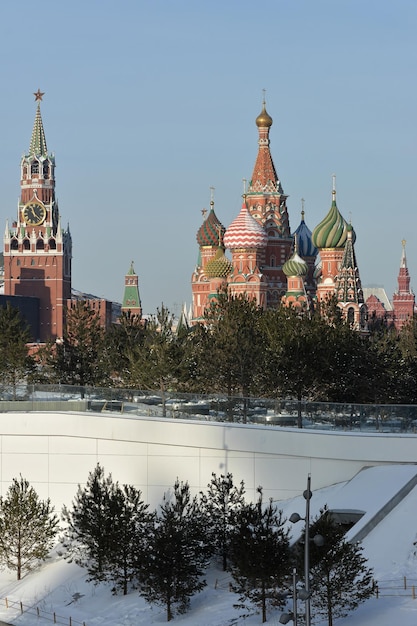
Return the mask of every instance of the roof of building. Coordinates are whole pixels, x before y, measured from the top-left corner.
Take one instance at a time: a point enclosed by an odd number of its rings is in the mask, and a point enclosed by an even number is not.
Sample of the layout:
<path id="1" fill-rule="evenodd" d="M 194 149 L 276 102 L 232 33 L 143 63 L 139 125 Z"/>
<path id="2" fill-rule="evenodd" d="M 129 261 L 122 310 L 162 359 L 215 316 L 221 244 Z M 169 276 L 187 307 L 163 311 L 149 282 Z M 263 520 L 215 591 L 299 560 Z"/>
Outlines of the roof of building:
<path id="1" fill-rule="evenodd" d="M 267 236 L 262 226 L 250 215 L 245 201 L 238 215 L 226 230 L 224 237 L 224 244 L 228 249 L 249 248 L 261 248 L 266 246 L 267 242 Z"/>
<path id="2" fill-rule="evenodd" d="M 336 202 L 336 191 L 333 187 L 332 194 L 332 204 L 326 216 L 314 229 L 312 235 L 312 242 L 318 249 L 335 248 L 343 248 L 347 239 L 348 225 L 346 221 L 342 216 L 338 209 Z"/>
<path id="3" fill-rule="evenodd" d="M 196 236 L 199 246 L 215 246 L 222 245 L 225 228 L 216 215 L 214 209 L 214 201 L 210 201 L 211 208 L 207 217 L 199 229 Z"/>
<path id="4" fill-rule="evenodd" d="M 370 286 L 366 287 L 363 287 L 363 292 L 365 303 L 369 297 L 374 296 L 382 303 L 386 311 L 392 311 L 393 309 L 392 305 L 388 297 L 384 288 L 376 286 Z"/>

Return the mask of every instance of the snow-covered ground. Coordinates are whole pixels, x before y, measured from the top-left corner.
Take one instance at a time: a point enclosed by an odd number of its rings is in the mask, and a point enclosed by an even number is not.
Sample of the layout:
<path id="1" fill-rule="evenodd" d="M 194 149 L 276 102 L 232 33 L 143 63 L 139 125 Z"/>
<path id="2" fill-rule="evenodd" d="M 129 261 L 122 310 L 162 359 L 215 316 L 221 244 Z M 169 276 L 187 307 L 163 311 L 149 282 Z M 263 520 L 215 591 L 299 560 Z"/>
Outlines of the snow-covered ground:
<path id="1" fill-rule="evenodd" d="M 84 571 L 74 564 L 69 564 L 54 551 L 49 561 L 19 582 L 14 580 L 15 574 L 8 572 L 0 572 L 0 619 L 18 626 L 29 626 L 46 624 L 55 618 L 58 624 L 70 624 L 70 616 L 73 626 L 135 626 L 166 623 L 166 615 L 163 607 L 150 607 L 135 591 L 126 596 L 112 596 L 109 585 L 86 584 Z M 417 487 L 414 487 L 408 494 L 363 540 L 365 554 L 382 590 L 381 597 L 370 599 L 347 618 L 336 620 L 338 626 L 391 626 L 396 623 L 406 626 L 417 626 L 417 599 L 413 599 L 413 585 L 417 586 L 417 560 L 414 543 L 417 537 Z M 372 518 L 417 471 L 417 467 L 403 466 L 385 466 L 362 471 L 350 482 L 315 491 L 311 500 L 311 515 L 315 516 L 321 506 L 328 503 L 330 508 L 346 508 L 366 511 L 361 524 Z M 225 626 L 240 625 L 251 626 L 262 623 L 260 615 L 253 615 L 243 619 L 233 607 L 236 596 L 229 591 L 227 574 L 214 567 L 207 575 L 208 584 L 204 591 L 193 597 L 189 613 L 174 618 L 173 622 L 182 626 Z M 287 517 L 294 511 L 304 514 L 305 500 L 301 497 L 278 504 Z M 268 615 L 268 624 L 279 625 L 280 610 Z M 293 529 L 295 535 L 303 525 L 300 521 Z M 388 585 L 393 588 L 388 592 L 383 589 Z M 20 602 L 24 608 L 21 614 Z"/>

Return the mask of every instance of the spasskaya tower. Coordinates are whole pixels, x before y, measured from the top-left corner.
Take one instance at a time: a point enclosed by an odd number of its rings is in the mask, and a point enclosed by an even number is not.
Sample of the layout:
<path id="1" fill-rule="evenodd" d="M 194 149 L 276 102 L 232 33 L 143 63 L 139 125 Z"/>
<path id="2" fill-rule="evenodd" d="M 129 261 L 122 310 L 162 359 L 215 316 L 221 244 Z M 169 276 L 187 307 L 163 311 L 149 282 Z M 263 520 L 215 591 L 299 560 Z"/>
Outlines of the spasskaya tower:
<path id="1" fill-rule="evenodd" d="M 48 152 L 40 109 L 40 103 L 44 94 L 39 90 L 34 94 L 37 106 L 29 150 L 21 159 L 21 193 L 17 211 L 17 220 L 13 222 L 11 229 L 7 222 L 4 237 L 4 295 L 33 297 L 39 300 L 39 341 L 44 342 L 62 337 L 64 328 L 67 300 L 71 299 L 71 272 L 72 242 L 69 228 L 63 230 L 55 192 L 55 156 Z"/>

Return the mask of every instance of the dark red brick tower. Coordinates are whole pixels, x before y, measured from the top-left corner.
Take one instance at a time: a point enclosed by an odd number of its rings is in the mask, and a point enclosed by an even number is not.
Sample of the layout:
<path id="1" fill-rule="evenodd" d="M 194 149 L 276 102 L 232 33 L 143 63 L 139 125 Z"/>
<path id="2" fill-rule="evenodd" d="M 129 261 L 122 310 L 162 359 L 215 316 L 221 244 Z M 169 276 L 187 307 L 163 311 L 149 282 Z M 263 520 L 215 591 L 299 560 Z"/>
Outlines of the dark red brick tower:
<path id="1" fill-rule="evenodd" d="M 398 330 L 413 316 L 415 304 L 415 295 L 410 289 L 410 278 L 407 263 L 405 248 L 406 241 L 402 239 L 402 251 L 399 274 L 398 275 L 398 290 L 393 295 L 392 301 L 394 313 L 394 324 Z"/>
<path id="2" fill-rule="evenodd" d="M 44 342 L 62 337 L 64 328 L 67 300 L 71 299 L 71 272 L 72 242 L 69 228 L 63 230 L 55 193 L 55 158 L 52 153 L 48 153 L 40 108 L 43 94 L 38 90 L 35 94 L 36 112 L 29 150 L 21 159 L 21 195 L 17 212 L 17 219 L 10 229 L 7 223 L 4 238 L 4 295 L 16 295 L 39 298 L 39 341 Z"/>

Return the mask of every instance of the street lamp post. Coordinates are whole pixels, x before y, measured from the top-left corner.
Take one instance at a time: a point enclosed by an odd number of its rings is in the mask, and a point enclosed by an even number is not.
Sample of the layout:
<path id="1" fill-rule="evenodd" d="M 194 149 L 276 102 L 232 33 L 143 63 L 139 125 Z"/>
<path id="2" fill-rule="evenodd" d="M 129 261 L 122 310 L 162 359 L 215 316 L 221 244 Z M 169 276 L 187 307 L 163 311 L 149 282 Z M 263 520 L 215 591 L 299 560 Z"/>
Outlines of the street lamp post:
<path id="1" fill-rule="evenodd" d="M 306 588 L 297 589 L 297 573 L 295 567 L 293 570 L 292 586 L 293 586 L 292 594 L 293 604 L 293 608 L 292 612 L 288 613 L 282 613 L 279 620 L 280 624 L 288 624 L 289 621 L 293 621 L 294 626 L 297 626 L 298 619 L 297 618 L 297 599 L 305 600 L 307 596 Z"/>
<path id="2" fill-rule="evenodd" d="M 311 626 L 310 605 L 310 575 L 309 550 L 310 534 L 309 530 L 310 514 L 310 500 L 312 496 L 311 487 L 311 475 L 308 473 L 307 484 L 307 489 L 302 493 L 306 501 L 305 528 L 304 564 L 304 582 L 306 598 L 305 599 L 305 620 L 306 626 Z M 294 524 L 302 519 L 298 513 L 293 513 L 288 520 Z"/>

